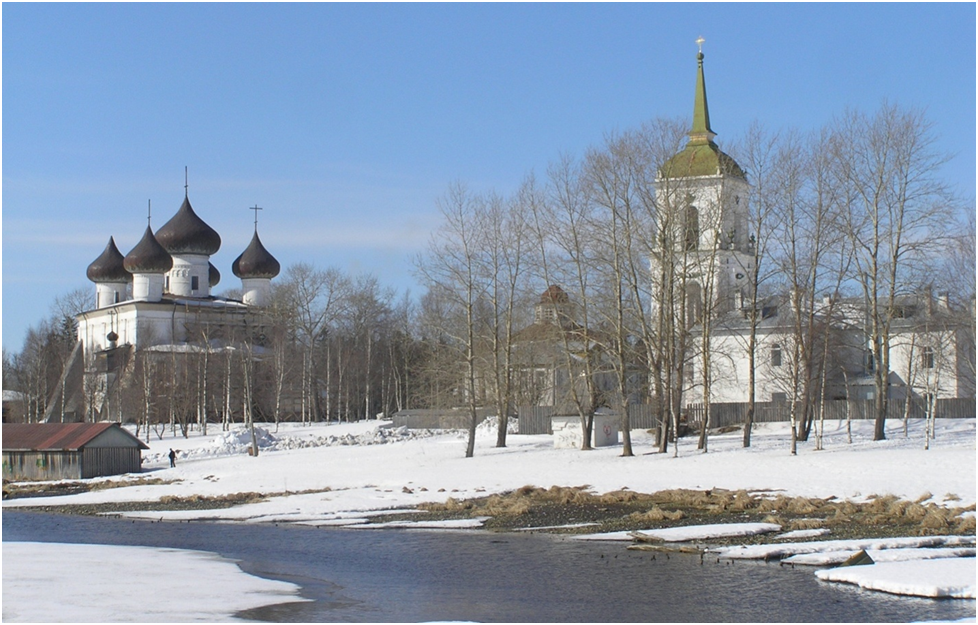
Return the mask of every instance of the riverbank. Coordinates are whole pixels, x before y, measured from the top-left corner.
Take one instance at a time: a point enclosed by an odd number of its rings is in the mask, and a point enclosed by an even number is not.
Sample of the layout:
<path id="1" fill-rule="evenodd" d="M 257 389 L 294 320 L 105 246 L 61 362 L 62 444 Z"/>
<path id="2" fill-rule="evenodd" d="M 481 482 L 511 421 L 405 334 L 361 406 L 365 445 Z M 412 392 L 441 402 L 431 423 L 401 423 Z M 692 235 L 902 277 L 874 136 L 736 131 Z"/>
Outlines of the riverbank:
<path id="1" fill-rule="evenodd" d="M 774 520 L 789 529 L 814 529 L 814 523 L 838 533 L 853 529 L 871 535 L 974 532 L 975 476 L 975 420 L 938 420 L 935 439 L 925 451 L 922 422 L 889 422 L 886 441 L 872 441 L 872 422 L 854 421 L 851 437 L 844 423 L 828 422 L 820 451 L 812 440 L 800 444 L 797 456 L 790 455 L 786 424 L 761 424 L 756 427 L 751 448 L 743 448 L 739 431 L 711 437 L 708 454 L 695 449 L 695 441 L 681 438 L 677 455 L 655 453 L 651 435 L 638 429 L 632 432 L 635 457 L 621 458 L 621 446 L 584 451 L 554 448 L 552 437 L 509 434 L 506 448 L 495 448 L 495 431 L 480 425 L 475 457 L 464 458 L 464 433 L 394 429 L 379 421 L 270 427 L 257 458 L 245 453 L 251 436 L 242 431 L 176 436 L 151 437 L 142 474 L 69 482 L 5 484 L 4 507 L 38 507 L 100 514 L 117 513 L 175 520 L 203 520 L 351 524 L 356 520 L 397 521 L 399 509 L 420 519 L 490 517 L 485 526 L 493 530 L 591 523 L 601 524 L 595 531 L 710 522 L 746 516 L 751 521 Z M 171 448 L 177 452 L 177 466 L 170 469 L 166 455 Z"/>
<path id="2" fill-rule="evenodd" d="M 161 439 L 152 433 L 140 475 L 86 480 L 87 492 L 65 492 L 64 504 L 154 500 L 167 496 L 224 496 L 239 492 L 290 493 L 333 491 L 374 488 L 377 500 L 393 505 L 475 497 L 517 489 L 528 484 L 544 488 L 587 484 L 598 494 L 626 488 L 647 493 L 671 489 L 751 491 L 810 497 L 852 499 L 889 494 L 913 501 L 930 492 L 932 501 L 967 506 L 975 502 L 975 420 L 938 420 L 936 436 L 925 451 L 923 421 L 911 420 L 905 432 L 901 421 L 889 421 L 885 441 L 872 441 L 872 422 L 853 421 L 850 443 L 845 422 L 827 422 L 821 450 L 815 450 L 815 439 L 800 443 L 797 456 L 791 456 L 787 424 L 757 424 L 750 448 L 743 448 L 739 431 L 710 437 L 709 454 L 698 451 L 694 439 L 680 439 L 678 453 L 656 454 L 651 434 L 637 429 L 632 432 L 635 457 L 621 458 L 621 445 L 585 451 L 554 448 L 552 436 L 509 434 L 506 448 L 495 448 L 495 431 L 480 425 L 474 458 L 464 458 L 465 437 L 463 432 L 398 430 L 381 421 L 324 424 L 268 426 L 257 458 L 246 454 L 250 436 L 241 430 L 222 432 L 212 424 L 207 436 L 194 430 L 188 438 L 166 432 Z M 170 447 L 176 451 L 177 467 L 169 468 L 166 456 Z"/>
<path id="3" fill-rule="evenodd" d="M 179 522 L 211 521 L 353 527 L 473 527 L 505 531 L 535 531 L 564 534 L 646 531 L 673 527 L 737 523 L 778 525 L 779 534 L 808 531 L 813 540 L 975 535 L 975 420 L 938 420 L 935 440 L 924 450 L 923 422 L 889 422 L 886 441 L 872 441 L 872 422 L 854 422 L 851 436 L 844 423 L 828 422 L 820 451 L 813 440 L 799 444 L 799 455 L 791 456 L 785 424 L 760 424 L 754 432 L 752 448 L 743 449 L 739 431 L 711 437 L 709 454 L 695 450 L 695 441 L 681 440 L 677 455 L 655 453 L 651 434 L 633 431 L 636 457 L 622 458 L 620 446 L 581 451 L 554 448 L 552 437 L 509 434 L 506 448 L 495 448 L 495 431 L 481 426 L 474 458 L 464 458 L 464 435 L 456 432 L 392 429 L 382 422 L 283 426 L 261 437 L 265 444 L 256 458 L 244 453 L 250 438 L 245 432 L 222 432 L 151 440 L 142 475 L 46 485 L 52 492 L 16 492 L 22 485 L 9 485 L 4 508 L 29 508 Z M 771 534 L 716 539 L 706 546 L 761 543 L 772 540 Z M 169 469 L 166 456 L 170 447 L 177 451 L 177 466 Z"/>
<path id="4" fill-rule="evenodd" d="M 526 486 L 512 491 L 470 499 L 449 498 L 444 502 L 421 503 L 417 508 L 402 510 L 366 510 L 358 517 L 324 519 L 332 525 L 356 525 L 361 527 L 432 526 L 449 521 L 479 520 L 473 525 L 491 531 L 537 531 L 561 534 L 584 534 L 669 528 L 708 524 L 757 523 L 775 524 L 786 532 L 795 531 L 837 539 L 876 538 L 903 536 L 975 535 L 975 506 L 940 505 L 923 497 L 913 502 L 892 496 L 873 496 L 863 502 L 717 489 L 705 491 L 675 489 L 646 494 L 625 489 L 597 495 L 582 487 L 552 487 L 548 489 Z M 47 513 L 154 518 L 172 518 L 172 512 L 199 517 L 179 519 L 188 522 L 208 519 L 216 511 L 293 495 L 283 493 L 239 493 L 222 497 L 166 497 L 158 501 L 32 506 L 28 509 Z M 763 537 L 727 538 L 719 542 L 759 542 Z"/>

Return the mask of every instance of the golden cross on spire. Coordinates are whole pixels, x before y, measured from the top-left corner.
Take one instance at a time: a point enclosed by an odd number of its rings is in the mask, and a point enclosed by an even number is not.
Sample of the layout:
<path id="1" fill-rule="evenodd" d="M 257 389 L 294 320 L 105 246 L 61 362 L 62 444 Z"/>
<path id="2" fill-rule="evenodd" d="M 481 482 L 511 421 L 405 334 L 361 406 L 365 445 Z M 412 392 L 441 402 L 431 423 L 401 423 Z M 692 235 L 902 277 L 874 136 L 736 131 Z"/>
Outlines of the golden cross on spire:
<path id="1" fill-rule="evenodd" d="M 699 36 L 695 42 L 697 44 L 699 48 L 699 52 L 702 53 L 702 46 L 705 41 L 705 39 L 701 36 Z"/>

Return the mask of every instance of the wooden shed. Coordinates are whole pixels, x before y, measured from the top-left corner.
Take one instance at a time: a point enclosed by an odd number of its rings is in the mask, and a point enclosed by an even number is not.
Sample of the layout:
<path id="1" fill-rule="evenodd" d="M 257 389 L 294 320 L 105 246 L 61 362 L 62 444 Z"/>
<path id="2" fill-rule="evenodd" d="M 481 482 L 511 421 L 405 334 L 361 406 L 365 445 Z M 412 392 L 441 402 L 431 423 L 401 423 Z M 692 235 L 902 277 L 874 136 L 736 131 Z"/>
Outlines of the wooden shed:
<path id="1" fill-rule="evenodd" d="M 3 479 L 20 480 L 80 479 L 141 471 L 141 451 L 149 447 L 115 423 L 42 423 L 38 424 L 4 424 L 2 430 L 2 451 Z"/>

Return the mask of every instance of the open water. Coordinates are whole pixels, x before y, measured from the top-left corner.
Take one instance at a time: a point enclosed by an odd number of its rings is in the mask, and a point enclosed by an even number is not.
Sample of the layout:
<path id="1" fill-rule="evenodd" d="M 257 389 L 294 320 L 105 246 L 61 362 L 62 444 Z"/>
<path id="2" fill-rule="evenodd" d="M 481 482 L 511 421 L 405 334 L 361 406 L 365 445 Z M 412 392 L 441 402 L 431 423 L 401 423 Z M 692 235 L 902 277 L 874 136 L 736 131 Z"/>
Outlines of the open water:
<path id="1" fill-rule="evenodd" d="M 575 622 L 897 622 L 975 618 L 974 600 L 939 600 L 899 597 L 816 580 L 812 568 L 780 566 L 776 563 L 730 561 L 698 556 L 627 551 L 624 544 L 582 541 L 542 534 L 313 528 L 288 526 L 137 521 L 5 511 L 2 516 L 3 541 L 34 541 L 152 546 L 210 551 L 239 561 L 242 569 L 254 575 L 297 583 L 310 602 L 292 602 L 245 611 L 239 617 L 276 622 L 382 622 L 386 621 Z"/>

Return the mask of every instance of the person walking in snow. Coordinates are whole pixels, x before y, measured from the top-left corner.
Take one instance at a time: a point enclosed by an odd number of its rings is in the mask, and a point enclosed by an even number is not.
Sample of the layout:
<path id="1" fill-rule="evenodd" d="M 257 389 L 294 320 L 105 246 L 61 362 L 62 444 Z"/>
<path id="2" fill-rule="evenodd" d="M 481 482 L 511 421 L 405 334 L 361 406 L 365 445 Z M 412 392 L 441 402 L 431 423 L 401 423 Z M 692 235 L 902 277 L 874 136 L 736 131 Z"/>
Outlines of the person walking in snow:
<path id="1" fill-rule="evenodd" d="M 175 467 L 175 463 L 176 455 L 175 451 L 171 448 L 168 455 L 170 463 L 171 468 Z"/>

